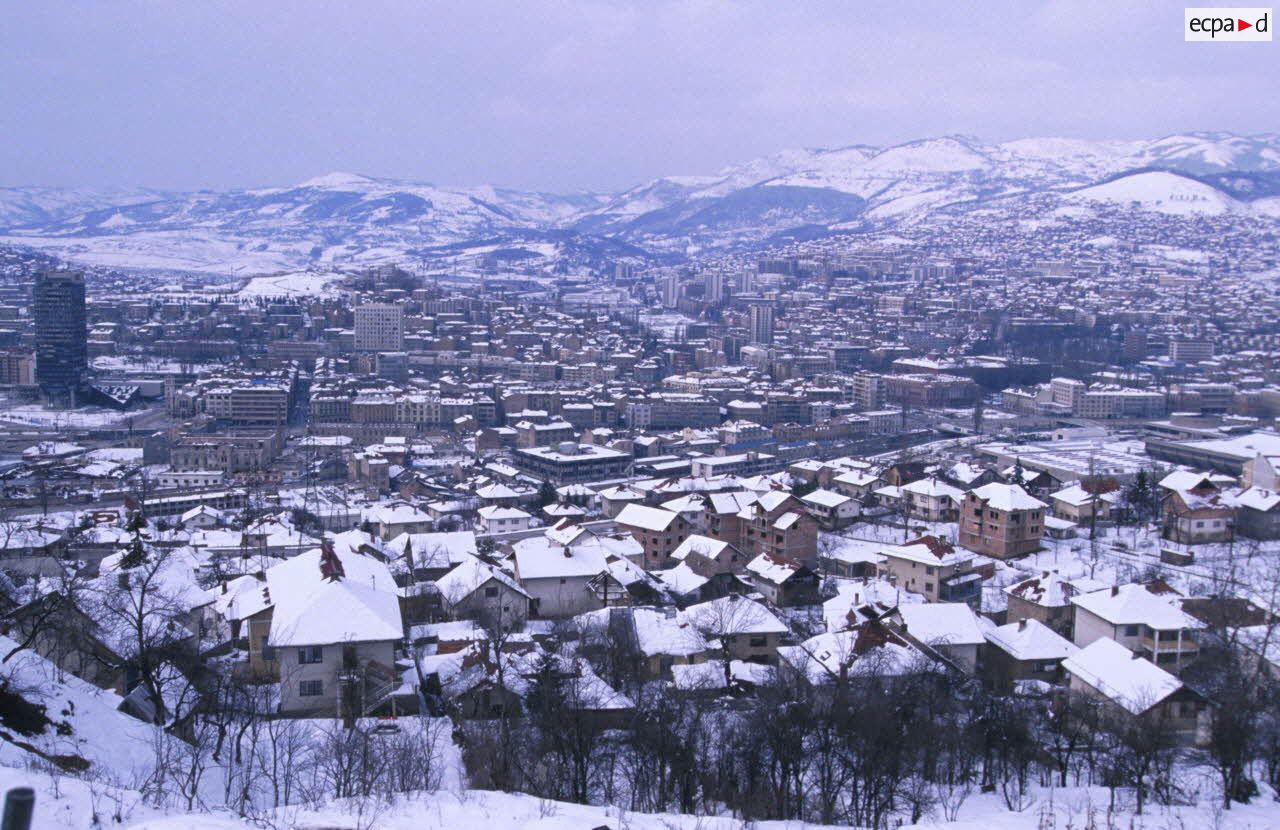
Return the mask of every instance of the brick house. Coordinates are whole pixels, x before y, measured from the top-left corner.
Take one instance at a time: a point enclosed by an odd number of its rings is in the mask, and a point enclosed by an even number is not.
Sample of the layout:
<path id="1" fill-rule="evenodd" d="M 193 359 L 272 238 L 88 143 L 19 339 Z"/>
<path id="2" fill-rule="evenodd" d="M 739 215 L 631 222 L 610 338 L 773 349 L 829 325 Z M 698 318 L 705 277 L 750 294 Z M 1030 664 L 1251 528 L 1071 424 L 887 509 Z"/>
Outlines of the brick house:
<path id="1" fill-rule="evenodd" d="M 1020 557 L 1038 550 L 1044 531 L 1044 519 L 1047 505 L 1029 494 L 1017 484 L 991 483 L 965 494 L 960 513 L 960 544 L 973 551 L 1001 559 Z"/>

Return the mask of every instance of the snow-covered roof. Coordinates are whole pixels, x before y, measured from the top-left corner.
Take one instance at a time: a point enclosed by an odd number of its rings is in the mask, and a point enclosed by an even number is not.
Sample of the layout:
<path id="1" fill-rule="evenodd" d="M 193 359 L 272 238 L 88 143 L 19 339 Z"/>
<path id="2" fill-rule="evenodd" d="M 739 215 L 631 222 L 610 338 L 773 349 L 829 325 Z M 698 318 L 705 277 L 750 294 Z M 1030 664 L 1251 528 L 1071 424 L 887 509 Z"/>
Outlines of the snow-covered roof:
<path id="1" fill-rule="evenodd" d="M 1006 587 L 1004 593 L 1047 608 L 1067 606 L 1073 596 L 1101 590 L 1107 587 L 1104 582 L 1086 577 L 1066 579 L 1057 572 L 1045 571 L 1038 576 L 1027 578 Z"/>
<path id="2" fill-rule="evenodd" d="M 879 553 L 884 556 L 916 562 L 930 566 L 946 567 L 972 560 L 975 556 L 972 552 L 956 547 L 948 541 L 934 536 L 923 536 L 899 546 L 879 547 Z"/>
<path id="3" fill-rule="evenodd" d="M 746 564 L 746 570 L 754 576 L 766 582 L 776 585 L 780 585 L 800 570 L 800 565 L 792 561 L 767 553 L 761 553 Z"/>
<path id="4" fill-rule="evenodd" d="M 688 657 L 706 652 L 711 648 L 703 635 L 690 621 L 667 617 L 663 612 L 649 608 L 635 608 L 632 613 L 639 651 L 646 656 L 663 655 Z"/>
<path id="5" fill-rule="evenodd" d="M 477 511 L 478 516 L 486 522 L 504 520 L 524 520 L 532 518 L 530 514 L 522 510 L 515 508 L 492 505 L 479 508 Z"/>
<path id="6" fill-rule="evenodd" d="M 1073 604 L 1090 612 L 1113 625 L 1130 625 L 1141 624 L 1159 630 L 1199 629 L 1204 627 L 1203 623 L 1181 610 L 1182 595 L 1159 580 L 1144 584 L 1133 583 L 1076 596 L 1070 600 Z"/>
<path id="7" fill-rule="evenodd" d="M 714 559 L 731 546 L 729 542 L 698 534 L 689 535 L 672 553 L 671 557 L 678 561 L 684 561 L 690 553 L 696 553 L 709 559 Z"/>
<path id="8" fill-rule="evenodd" d="M 1159 481 L 1158 487 L 1173 491 L 1186 491 L 1198 488 L 1203 485 L 1217 487 L 1217 484 L 1209 473 L 1182 469 L 1178 469 L 1171 472 Z"/>
<path id="9" fill-rule="evenodd" d="M 979 645 L 986 641 L 972 608 L 965 603 L 921 603 L 901 606 L 898 611 L 906 627 L 907 633 L 921 642 L 932 645 Z"/>
<path id="10" fill-rule="evenodd" d="M 477 554 L 476 539 L 473 531 L 454 531 L 448 532 L 402 533 L 394 537 L 386 546 L 398 556 L 403 555 L 406 544 L 410 547 L 416 566 L 429 569 L 450 568 Z"/>
<path id="11" fill-rule="evenodd" d="M 673 686 L 682 691 L 713 691 L 727 689 L 725 666 L 722 662 L 715 661 L 703 663 L 672 665 Z M 771 682 L 775 673 L 774 667 L 758 663 L 753 663 L 732 659 L 729 663 L 729 681 L 733 683 L 744 683 L 756 686 L 761 686 Z"/>
<path id="12" fill-rule="evenodd" d="M 1251 487 L 1231 497 L 1230 500 L 1238 507 L 1250 509 L 1262 512 L 1269 512 L 1280 506 L 1280 491 L 1270 490 L 1257 487 Z"/>
<path id="13" fill-rule="evenodd" d="M 1082 507 L 1092 504 L 1095 498 L 1100 502 L 1115 503 L 1118 499 L 1118 491 L 1094 494 L 1090 492 L 1078 482 L 1051 494 L 1050 498 L 1077 507 Z"/>
<path id="14" fill-rule="evenodd" d="M 1028 494 L 1020 485 L 993 482 L 971 491 L 975 497 L 987 504 L 991 509 L 1006 511 L 1043 509 L 1048 505 Z"/>
<path id="15" fill-rule="evenodd" d="M 365 509 L 362 518 L 367 521 L 383 525 L 418 523 L 426 523 L 431 521 L 431 517 L 410 504 L 404 503 L 394 504 L 375 505 Z"/>
<path id="16" fill-rule="evenodd" d="M 879 480 L 879 475 L 873 472 L 858 470 L 852 470 L 839 475 L 834 480 L 835 482 L 857 487 L 867 487 Z"/>
<path id="17" fill-rule="evenodd" d="M 1134 715 L 1141 714 L 1182 688 L 1182 682 L 1146 659 L 1136 656 L 1128 649 L 1110 638 L 1103 637 L 1064 660 L 1062 666 L 1069 673 Z"/>
<path id="18" fill-rule="evenodd" d="M 446 602 L 457 602 L 468 596 L 491 580 L 495 580 L 504 586 L 523 595 L 528 595 L 512 577 L 500 569 L 471 555 L 435 582 Z"/>
<path id="19" fill-rule="evenodd" d="M 676 594 L 681 595 L 687 595 L 699 590 L 710 580 L 692 570 L 686 562 L 682 562 L 675 567 L 656 572 L 656 576 Z"/>
<path id="20" fill-rule="evenodd" d="M 316 548 L 266 570 L 267 589 L 274 607 L 269 638 L 272 646 L 330 645 L 340 643 L 397 640 L 404 636 L 396 585 L 387 567 L 371 557 L 350 553 L 337 556 L 346 575 L 336 580 L 327 579 L 321 572 L 322 552 Z"/>
<path id="21" fill-rule="evenodd" d="M 865 620 L 858 610 L 867 606 L 878 616 L 904 604 L 912 604 L 926 601 L 919 594 L 901 590 L 887 579 L 877 578 L 868 580 L 846 579 L 834 579 L 837 595 L 823 602 L 823 617 L 829 631 L 843 630 Z"/>
<path id="22" fill-rule="evenodd" d="M 850 497 L 833 491 L 822 489 L 818 489 L 801 497 L 800 497 L 803 502 L 825 508 L 836 508 L 854 500 Z"/>
<path id="23" fill-rule="evenodd" d="M 963 499 L 964 494 L 962 490 L 934 477 L 930 477 L 911 482 L 901 487 L 901 491 L 925 497 L 938 498 L 946 498 L 958 503 Z"/>
<path id="24" fill-rule="evenodd" d="M 1078 650 L 1076 646 L 1036 619 L 1030 619 L 988 629 L 986 633 L 986 640 L 1019 661 L 1038 660 L 1061 660 L 1073 654 Z"/>
<path id="25" fill-rule="evenodd" d="M 552 578 L 589 577 L 600 573 L 606 569 L 606 557 L 599 547 L 592 545 L 558 545 L 544 535 L 518 540 L 512 547 L 517 576 L 522 580 Z"/>
<path id="26" fill-rule="evenodd" d="M 680 619 L 690 622 L 706 635 L 716 637 L 738 634 L 784 634 L 790 629 L 764 605 L 736 594 L 730 594 L 724 597 L 690 606 L 679 615 Z"/>
<path id="27" fill-rule="evenodd" d="M 678 514 L 668 510 L 637 504 L 628 504 L 618 515 L 615 520 L 617 524 L 640 528 L 645 530 L 656 531 L 664 531 L 678 518 Z"/>
<path id="28" fill-rule="evenodd" d="M 900 676 L 913 673 L 921 666 L 923 657 L 919 651 L 879 623 L 868 622 L 848 630 L 817 635 L 796 646 L 783 646 L 778 649 L 779 663 L 799 672 L 811 683 L 818 684 L 834 683 L 840 676 Z"/>
<path id="29" fill-rule="evenodd" d="M 756 500 L 756 494 L 752 492 L 740 491 L 733 492 L 715 493 L 709 495 L 711 507 L 714 513 L 722 515 L 738 513 Z"/>

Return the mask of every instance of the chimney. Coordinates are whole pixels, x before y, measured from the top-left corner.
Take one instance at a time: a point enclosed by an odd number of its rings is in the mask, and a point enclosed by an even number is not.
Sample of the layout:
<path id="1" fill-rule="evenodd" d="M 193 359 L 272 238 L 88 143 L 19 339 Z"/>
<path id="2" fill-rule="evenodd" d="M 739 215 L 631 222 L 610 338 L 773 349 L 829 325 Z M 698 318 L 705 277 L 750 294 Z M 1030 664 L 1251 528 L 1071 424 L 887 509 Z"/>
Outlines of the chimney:
<path id="1" fill-rule="evenodd" d="M 1027 618 L 1023 618 L 1019 620 L 1019 631 L 1024 631 L 1027 626 Z"/>
<path id="2" fill-rule="evenodd" d="M 1113 585 L 1111 589 L 1111 596 L 1117 596 L 1119 591 L 1119 585 Z"/>

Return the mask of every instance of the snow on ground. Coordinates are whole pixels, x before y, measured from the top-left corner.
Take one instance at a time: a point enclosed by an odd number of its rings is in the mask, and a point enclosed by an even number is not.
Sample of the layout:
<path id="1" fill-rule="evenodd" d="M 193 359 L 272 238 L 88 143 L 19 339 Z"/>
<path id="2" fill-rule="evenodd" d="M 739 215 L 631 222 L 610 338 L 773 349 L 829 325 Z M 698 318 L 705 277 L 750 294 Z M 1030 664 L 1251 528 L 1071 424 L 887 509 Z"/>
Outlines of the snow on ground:
<path id="1" fill-rule="evenodd" d="M 27 425 L 36 427 L 66 429 L 72 430 L 105 428 L 125 423 L 130 418 L 137 417 L 141 412 L 122 412 L 108 409 L 88 408 L 73 410 L 61 410 L 49 408 L 34 404 L 7 405 L 0 400 L 0 421 Z"/>
<path id="2" fill-rule="evenodd" d="M 0 767 L 0 788 L 31 786 L 36 792 L 36 812 L 33 830 L 91 830 L 96 826 L 116 826 L 138 830 L 244 830 L 263 827 L 347 830 L 456 830 L 460 828 L 490 828 L 494 830 L 590 830 L 600 826 L 623 830 L 823 830 L 821 825 L 797 821 L 768 821 L 748 823 L 734 818 L 632 813 L 612 806 L 588 806 L 549 801 L 527 795 L 485 791 L 442 791 L 413 794 L 392 804 L 333 803 L 317 810 L 292 809 L 255 821 L 240 819 L 225 812 L 195 813 L 163 812 L 144 805 L 137 793 L 24 770 Z M 1230 811 L 1222 811 L 1205 800 L 1195 806 L 1167 807 L 1149 804 L 1143 816 L 1133 816 L 1131 795 L 1118 790 L 1116 813 L 1108 815 L 1109 792 L 1103 788 L 1070 787 L 1036 792 L 1036 802 L 1021 812 L 1009 811 L 995 794 L 974 795 L 961 806 L 956 822 L 946 822 L 940 812 L 919 823 L 901 825 L 901 830 L 1034 830 L 1045 828 L 1092 827 L 1141 828 L 1145 830 L 1187 830 L 1212 827 L 1218 830 L 1268 830 L 1278 825 L 1277 805 L 1265 792 L 1248 805 L 1235 804 Z M 95 812 L 102 823 L 92 823 Z"/>
<path id="3" fill-rule="evenodd" d="M 1244 209 L 1241 204 L 1213 187 L 1183 176 L 1166 172 L 1145 172 L 1121 177 L 1108 182 L 1072 192 L 1065 198 L 1072 202 L 1101 202 L 1125 205 L 1137 202 L 1143 209 L 1167 214 L 1184 216 L 1207 215 L 1219 215 Z"/>
<path id="4" fill-rule="evenodd" d="M 45 706 L 47 717 L 60 727 L 46 727 L 43 734 L 20 738 L 50 755 L 76 756 L 89 762 L 89 775 L 122 786 L 135 785 L 147 779 L 156 767 L 158 746 L 167 743 L 178 749 L 178 741 L 150 725 L 118 711 L 123 699 L 114 693 L 99 688 L 59 670 L 34 652 L 24 650 L 17 653 L 0 669 L 0 680 L 29 702 Z M 11 766 L 39 762 L 38 757 L 7 742 L 0 742 L 0 764 Z M 7 654 L 18 645 L 11 639 L 0 635 L 0 654 Z"/>
<path id="5" fill-rule="evenodd" d="M 288 273 L 253 277 L 237 292 L 237 297 L 243 300 L 264 297 L 326 296 L 338 296 L 337 284 L 343 279 L 343 275 L 336 273 L 292 272 Z"/>

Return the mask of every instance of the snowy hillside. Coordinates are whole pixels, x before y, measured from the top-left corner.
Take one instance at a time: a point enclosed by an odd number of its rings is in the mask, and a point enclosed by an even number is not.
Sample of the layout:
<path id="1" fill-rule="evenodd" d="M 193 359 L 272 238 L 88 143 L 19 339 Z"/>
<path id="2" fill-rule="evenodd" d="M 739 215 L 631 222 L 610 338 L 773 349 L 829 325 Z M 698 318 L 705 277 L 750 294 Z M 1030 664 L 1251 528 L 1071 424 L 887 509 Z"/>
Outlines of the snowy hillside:
<path id="1" fill-rule="evenodd" d="M 1168 172 L 1147 172 L 1121 177 L 1071 193 L 1067 200 L 1074 202 L 1103 202 L 1140 207 L 1144 210 L 1176 215 L 1218 215 L 1243 209 L 1241 204 L 1216 188 L 1191 178 Z"/>
<path id="2" fill-rule="evenodd" d="M 942 211 L 997 210 L 1024 219 L 1025 201 L 1049 196 L 1065 205 L 1107 205 L 1172 214 L 1275 218 L 1274 199 L 1280 195 L 1280 136 L 1196 133 L 1143 141 L 1095 141 L 1044 137 L 992 144 L 959 135 L 927 139 L 884 148 L 855 145 L 832 149 L 789 150 L 731 166 L 709 176 L 665 176 L 616 194 L 547 194 L 490 187 L 449 187 L 341 173 L 326 174 L 290 187 L 238 191 L 165 194 L 152 191 L 62 191 L 46 188 L 0 188 L 0 242 L 36 248 L 53 255 L 100 266 L 249 275 L 315 268 L 362 267 L 392 261 L 453 264 L 463 260 L 498 266 L 595 268 L 622 257 L 678 259 L 692 250 L 740 249 L 790 238 L 873 228 L 883 230 Z"/>

